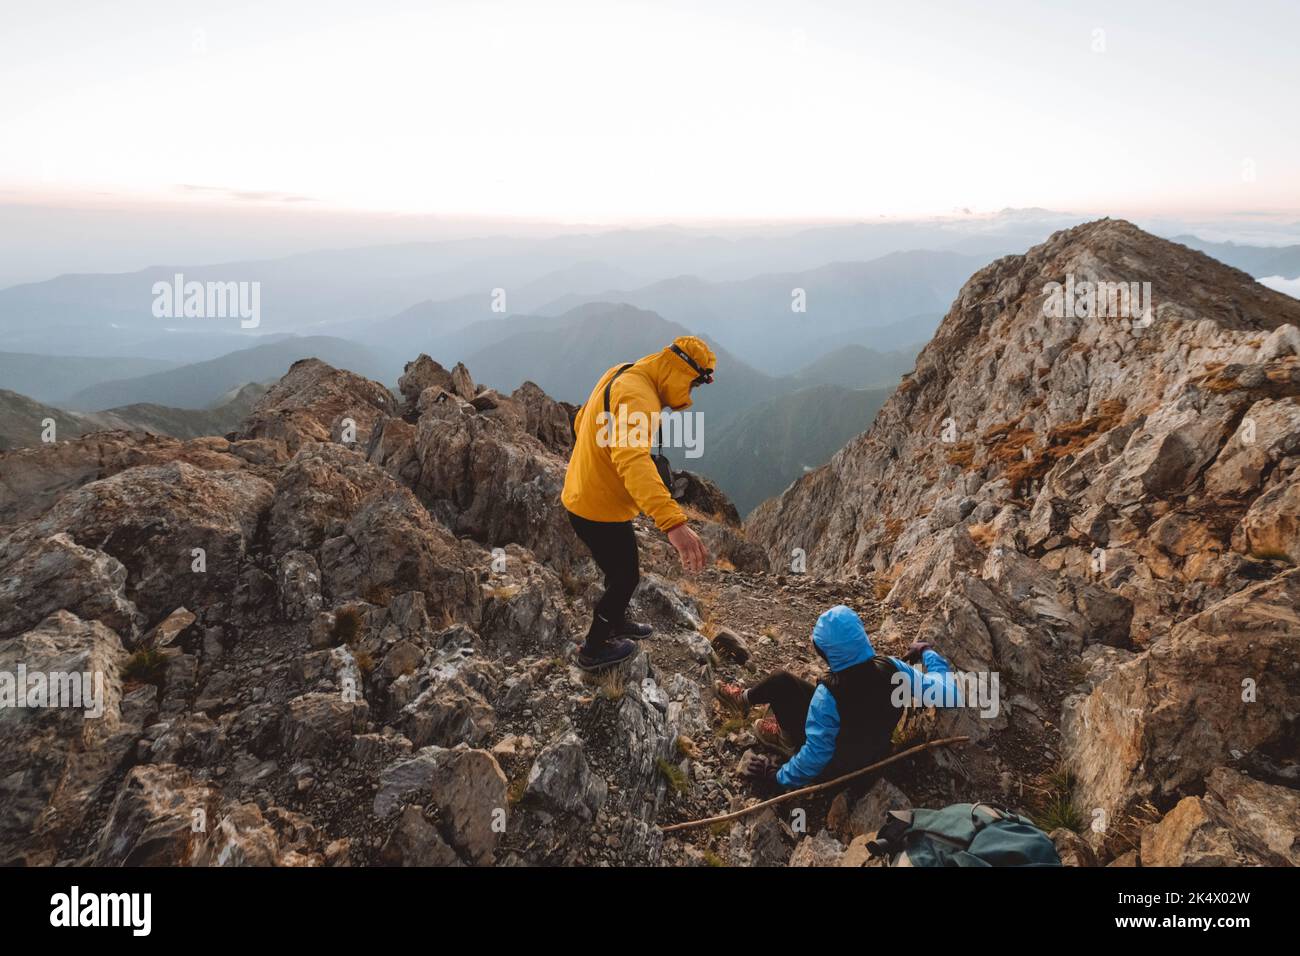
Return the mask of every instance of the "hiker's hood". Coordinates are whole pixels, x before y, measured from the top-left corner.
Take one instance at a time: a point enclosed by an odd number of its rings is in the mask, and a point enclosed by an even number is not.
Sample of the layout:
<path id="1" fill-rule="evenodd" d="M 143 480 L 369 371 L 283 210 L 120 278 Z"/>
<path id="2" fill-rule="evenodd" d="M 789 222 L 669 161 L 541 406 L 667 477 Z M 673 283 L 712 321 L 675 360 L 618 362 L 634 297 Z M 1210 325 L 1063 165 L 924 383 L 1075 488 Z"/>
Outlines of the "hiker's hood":
<path id="1" fill-rule="evenodd" d="M 876 655 L 864 626 L 856 613 L 846 605 L 837 605 L 820 615 L 813 630 L 813 642 L 825 658 L 832 672 L 837 672 L 867 661 Z"/>
<path id="2" fill-rule="evenodd" d="M 698 374 L 679 356 L 667 349 L 644 357 L 637 361 L 634 367 L 652 381 L 663 404 L 677 411 L 689 408 L 692 403 L 690 386 Z M 716 356 L 703 340 L 695 336 L 682 336 L 675 339 L 673 343 L 689 355 L 701 368 L 710 369 L 715 368 Z"/>

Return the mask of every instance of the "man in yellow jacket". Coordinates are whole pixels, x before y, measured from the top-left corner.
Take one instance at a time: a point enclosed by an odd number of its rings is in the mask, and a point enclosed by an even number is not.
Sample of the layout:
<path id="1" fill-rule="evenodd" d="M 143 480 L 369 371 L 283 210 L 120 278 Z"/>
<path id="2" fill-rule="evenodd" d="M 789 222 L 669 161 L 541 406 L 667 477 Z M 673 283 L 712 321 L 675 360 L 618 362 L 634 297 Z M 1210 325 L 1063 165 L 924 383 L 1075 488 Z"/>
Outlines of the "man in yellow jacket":
<path id="1" fill-rule="evenodd" d="M 666 486 L 649 452 L 664 407 L 679 411 L 690 407 L 693 388 L 712 381 L 716 356 L 701 338 L 682 335 L 665 349 L 630 364 L 613 367 L 601 376 L 575 420 L 575 445 L 568 465 L 562 499 L 576 533 L 590 550 L 605 579 L 605 591 L 595 608 L 592 624 L 577 658 L 579 667 L 592 671 L 626 660 L 636 651 L 632 639 L 648 636 L 651 627 L 627 620 L 626 610 L 639 580 L 639 562 L 632 519 L 644 511 L 676 548 L 688 573 L 703 569 L 709 554 Z"/>

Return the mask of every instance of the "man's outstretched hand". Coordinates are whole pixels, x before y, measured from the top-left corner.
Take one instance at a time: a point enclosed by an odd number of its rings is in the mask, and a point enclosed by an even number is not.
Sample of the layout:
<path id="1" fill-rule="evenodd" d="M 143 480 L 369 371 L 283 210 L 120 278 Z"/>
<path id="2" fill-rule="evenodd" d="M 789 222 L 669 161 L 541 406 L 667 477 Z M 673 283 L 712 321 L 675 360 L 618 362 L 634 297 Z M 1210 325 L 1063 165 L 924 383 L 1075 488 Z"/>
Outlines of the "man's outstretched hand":
<path id="1" fill-rule="evenodd" d="M 707 549 L 701 539 L 685 522 L 667 532 L 668 539 L 678 552 L 685 570 L 690 573 L 695 573 L 703 569 L 710 559 Z"/>

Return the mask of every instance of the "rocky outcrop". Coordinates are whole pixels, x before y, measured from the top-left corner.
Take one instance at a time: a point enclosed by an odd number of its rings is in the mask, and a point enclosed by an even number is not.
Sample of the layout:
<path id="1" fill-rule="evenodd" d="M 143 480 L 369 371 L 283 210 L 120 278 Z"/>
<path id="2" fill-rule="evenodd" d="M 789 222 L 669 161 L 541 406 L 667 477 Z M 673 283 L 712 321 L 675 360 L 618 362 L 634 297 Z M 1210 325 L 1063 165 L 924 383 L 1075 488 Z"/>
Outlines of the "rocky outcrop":
<path id="1" fill-rule="evenodd" d="M 397 414 L 397 402 L 384 386 L 350 372 L 334 368 L 316 359 L 305 359 L 294 363 L 284 377 L 259 400 L 244 422 L 239 437 L 246 439 L 268 439 L 282 443 L 292 454 L 306 441 L 355 443 L 365 447 L 376 423 L 384 417 Z"/>
<path id="2" fill-rule="evenodd" d="M 0 644 L 0 695 L 5 696 L 1 731 L 4 745 L 0 750 L 0 863 L 37 865 L 55 862 L 60 849 L 110 787 L 112 777 L 135 746 L 152 703 L 155 688 L 129 693 L 124 690 L 120 671 L 127 657 L 116 634 L 100 623 L 83 621 L 67 611 L 57 611 L 23 635 Z"/>
<path id="3" fill-rule="evenodd" d="M 1064 730 L 1065 755 L 1078 776 L 1078 795 L 1082 806 L 1102 809 L 1113 816 L 1141 799 L 1167 800 L 1199 783 L 1210 771 L 1232 759 L 1232 754 L 1293 743 L 1295 721 L 1300 718 L 1300 568 L 1296 569 L 1242 591 L 1182 623 L 1140 655 L 1114 668 L 1088 695 L 1067 700 Z"/>
<path id="4" fill-rule="evenodd" d="M 1051 761 L 1059 753 L 1078 780 L 1071 797 L 1085 814 L 1096 810 L 1121 820 L 1149 800 L 1160 810 L 1198 793 L 1208 772 L 1250 750 L 1296 756 L 1285 745 L 1297 715 L 1295 581 L 1300 425 L 1300 304 L 1203 255 L 1153 237 L 1122 221 L 1101 220 L 1061 232 L 1024 255 L 1000 259 L 974 275 L 872 426 L 820 468 L 753 512 L 746 528 L 776 563 L 804 553 L 807 573 L 850 580 L 870 576 L 890 609 L 881 634 L 932 640 L 963 669 L 1000 675 L 1003 698 L 1020 701 L 996 717 L 973 719 L 968 711 L 936 715 L 941 731 L 968 733 L 984 745 L 947 768 L 991 787 L 1008 779 L 999 734 L 1029 735 Z M 1098 283 L 1150 283 L 1150 296 L 1137 307 Z M 1064 676 L 1088 673 L 1069 695 L 1058 691 Z M 1052 713 L 1065 697 L 1060 736 Z"/>
<path id="5" fill-rule="evenodd" d="M 1300 792 L 1263 783 L 1223 767 L 1207 775 L 1205 795 L 1184 797 L 1162 820 L 1142 831 L 1140 857 L 1143 866 L 1300 866 Z"/>

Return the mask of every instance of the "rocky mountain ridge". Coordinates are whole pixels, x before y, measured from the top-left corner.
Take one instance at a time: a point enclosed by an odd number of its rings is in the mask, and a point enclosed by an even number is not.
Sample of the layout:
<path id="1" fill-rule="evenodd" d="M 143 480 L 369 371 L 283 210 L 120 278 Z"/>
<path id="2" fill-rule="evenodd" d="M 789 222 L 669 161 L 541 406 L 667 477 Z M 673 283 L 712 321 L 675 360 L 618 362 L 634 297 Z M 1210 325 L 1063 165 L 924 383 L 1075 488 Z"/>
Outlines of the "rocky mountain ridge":
<path id="1" fill-rule="evenodd" d="M 1251 857 L 1200 805 L 1214 775 L 1248 767 L 1271 785 L 1295 783 L 1300 686 L 1300 345 L 1300 304 L 1193 250 L 1149 236 L 1126 222 L 1103 220 L 1061 232 L 1028 253 L 999 260 L 972 276 L 919 360 L 867 432 L 752 515 L 745 530 L 781 566 L 800 548 L 813 575 L 873 579 L 886 606 L 885 633 L 905 611 L 966 670 L 1001 672 L 1004 688 L 1061 724 L 1048 735 L 1073 802 L 1100 822 L 1093 842 L 1115 854 L 1151 818 L 1197 801 L 1197 839 Z M 1051 293 L 1069 283 L 1150 282 L 1152 311 L 1110 316 L 1053 308 Z M 1280 790 L 1272 794 L 1282 807 L 1295 798 Z M 987 721 L 973 731 L 997 739 Z M 1281 855 L 1295 860 L 1294 838 Z M 982 770 L 1001 772 L 995 757 Z"/>
<path id="2" fill-rule="evenodd" d="M 505 396 L 423 356 L 408 364 L 397 391 L 314 359 L 297 362 L 230 434 L 183 441 L 117 430 L 0 454 L 0 671 L 102 673 L 102 716 L 70 708 L 0 708 L 0 862 L 222 865 L 862 865 L 866 836 L 888 807 L 989 799 L 1035 814 L 1071 864 L 1296 863 L 1297 592 L 1293 533 L 1298 309 L 1226 268 L 1115 222 L 1083 226 L 977 273 L 872 429 L 759 512 L 743 531 L 729 502 L 706 479 L 681 474 L 677 491 L 719 563 L 696 580 L 685 580 L 664 537 L 639 522 L 643 580 L 634 602 L 658 633 L 625 669 L 594 681 L 570 664 L 600 579 L 558 506 L 573 410 L 529 383 Z M 909 711 L 895 743 L 962 732 L 972 743 L 899 764 L 867 787 L 800 802 L 801 818 L 769 810 L 724 827 L 663 834 L 663 825 L 736 808 L 753 799 L 735 767 L 755 735 L 713 697 L 714 677 L 750 681 L 778 666 L 818 676 L 807 634 L 821 609 L 841 601 L 858 608 L 883 654 L 927 636 L 963 670 L 1002 674 L 998 711 Z M 1151 326 L 1044 320 L 1036 289 L 1064 272 L 1106 278 L 1114 276 L 1186 283 L 1157 301 Z M 957 441 L 941 441 L 944 418 L 956 421 Z M 1232 442 L 1249 418 L 1253 440 Z M 786 571 L 797 547 L 807 566 Z"/>

